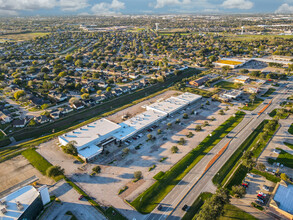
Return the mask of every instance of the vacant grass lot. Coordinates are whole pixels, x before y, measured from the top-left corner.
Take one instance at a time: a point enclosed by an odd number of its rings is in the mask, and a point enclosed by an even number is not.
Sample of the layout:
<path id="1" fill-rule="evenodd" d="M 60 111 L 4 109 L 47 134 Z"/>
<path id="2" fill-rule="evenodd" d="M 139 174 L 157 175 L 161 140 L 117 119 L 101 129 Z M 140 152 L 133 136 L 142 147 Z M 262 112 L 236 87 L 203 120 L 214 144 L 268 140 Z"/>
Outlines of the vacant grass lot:
<path id="1" fill-rule="evenodd" d="M 259 98 L 257 98 L 253 101 L 255 102 L 251 102 L 251 100 L 248 104 L 248 106 L 245 106 L 241 109 L 245 110 L 252 111 L 258 107 L 264 100 Z"/>
<path id="2" fill-rule="evenodd" d="M 13 34 L 3 35 L 0 37 L 0 41 L 6 41 L 6 39 L 9 39 L 11 41 L 22 41 L 31 40 L 35 38 L 36 37 L 40 37 L 50 34 L 48 33 L 42 33 L 36 32 L 38 33 L 25 33 Z"/>
<path id="3" fill-rule="evenodd" d="M 151 212 L 157 205 L 177 184 L 207 153 L 223 138 L 235 127 L 241 122 L 245 114 L 244 112 L 237 112 L 235 117 L 231 117 L 216 129 L 212 132 L 212 136 L 207 136 L 196 148 L 191 151 L 183 158 L 168 171 L 163 175 L 161 174 L 159 179 L 149 188 L 144 192 L 138 196 L 135 200 L 131 202 L 131 205 L 136 208 L 140 212 L 145 214 Z"/>
<path id="4" fill-rule="evenodd" d="M 32 165 L 33 166 L 38 170 L 44 175 L 46 175 L 46 170 L 53 165 L 50 163 L 37 152 L 33 149 L 28 149 L 24 151 L 23 150 L 22 154 Z M 57 181 L 63 178 L 63 175 L 62 175 L 55 177 L 54 180 Z"/>
<path id="5" fill-rule="evenodd" d="M 269 97 L 272 93 L 276 91 L 277 90 L 273 88 L 269 88 L 267 92 L 262 95 L 262 97 Z"/>
<path id="6" fill-rule="evenodd" d="M 230 204 L 226 204 L 224 207 L 224 214 L 217 220 L 233 220 L 238 219 L 252 220 L 256 220 L 258 219 L 235 206 Z"/>
<path id="7" fill-rule="evenodd" d="M 289 153 L 279 148 L 276 148 L 281 151 L 279 155 L 276 159 L 277 160 L 271 159 L 273 158 L 268 158 L 268 163 L 273 164 L 274 162 L 283 164 L 285 166 L 293 169 L 293 155 L 292 155 Z"/>
<path id="8" fill-rule="evenodd" d="M 227 81 L 222 81 L 214 85 L 216 86 L 216 87 L 228 90 L 235 89 L 237 89 L 241 87 L 242 85 L 243 84 L 229 82 Z"/>

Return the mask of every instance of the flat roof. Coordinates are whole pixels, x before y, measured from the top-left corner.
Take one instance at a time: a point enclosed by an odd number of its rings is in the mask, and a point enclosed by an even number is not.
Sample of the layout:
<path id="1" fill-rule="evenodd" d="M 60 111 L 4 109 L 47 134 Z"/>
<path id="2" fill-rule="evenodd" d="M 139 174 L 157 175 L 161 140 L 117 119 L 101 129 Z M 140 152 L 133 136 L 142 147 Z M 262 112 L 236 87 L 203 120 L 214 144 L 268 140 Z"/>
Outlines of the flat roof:
<path id="1" fill-rule="evenodd" d="M 80 147 L 78 150 L 78 154 L 79 154 L 85 158 L 89 158 L 93 156 L 101 153 L 102 152 L 102 148 L 97 146 L 93 144 L 91 145 L 89 145 L 84 147 Z"/>
<path id="2" fill-rule="evenodd" d="M 121 129 L 112 135 L 115 137 L 120 140 L 122 140 L 126 139 L 134 133 L 149 126 L 159 120 L 163 117 L 166 116 L 166 113 L 164 113 L 157 111 L 152 110 L 148 110 L 144 112 L 140 114 L 139 114 L 134 117 L 123 122 L 119 124 L 121 127 Z"/>
<path id="3" fill-rule="evenodd" d="M 250 78 L 249 76 L 238 76 L 234 79 L 241 80 L 246 80 Z"/>
<path id="4" fill-rule="evenodd" d="M 163 113 L 169 114 L 184 106 L 188 104 L 188 101 L 187 101 L 173 97 L 171 97 L 165 100 L 160 102 L 154 103 L 146 107 L 149 111 L 151 109 L 155 111 L 159 111 Z"/>
<path id="5" fill-rule="evenodd" d="M 188 103 L 193 102 L 201 98 L 202 96 L 195 94 L 187 92 L 184 93 L 180 95 L 175 97 L 176 98 L 177 98 L 190 102 Z"/>
<path id="6" fill-rule="evenodd" d="M 68 142 L 73 141 L 77 142 L 74 145 L 78 148 L 90 143 L 90 142 L 94 141 L 98 143 L 106 138 L 112 133 L 116 131 L 121 128 L 121 126 L 115 123 L 103 118 L 81 127 L 65 134 L 61 136 L 64 140 Z"/>
<path id="7" fill-rule="evenodd" d="M 291 214 L 293 214 L 293 186 L 292 184 L 288 184 L 287 186 L 282 185 L 284 184 L 279 184 L 278 188 L 273 199 L 280 204 L 278 204 L 278 207 L 281 209 Z"/>
<path id="8" fill-rule="evenodd" d="M 1 202 L 5 201 L 6 206 L 6 213 L 4 214 L 0 211 L 0 219 L 3 220 L 14 220 L 19 219 L 19 218 L 26 210 L 39 195 L 39 193 L 33 186 L 29 185 L 18 190 L 13 192 L 0 200 Z M 18 202 L 23 206 L 22 210 L 19 210 L 17 206 L 17 202 Z M 5 205 L 0 205 L 0 210 L 2 210 L 5 206 Z"/>

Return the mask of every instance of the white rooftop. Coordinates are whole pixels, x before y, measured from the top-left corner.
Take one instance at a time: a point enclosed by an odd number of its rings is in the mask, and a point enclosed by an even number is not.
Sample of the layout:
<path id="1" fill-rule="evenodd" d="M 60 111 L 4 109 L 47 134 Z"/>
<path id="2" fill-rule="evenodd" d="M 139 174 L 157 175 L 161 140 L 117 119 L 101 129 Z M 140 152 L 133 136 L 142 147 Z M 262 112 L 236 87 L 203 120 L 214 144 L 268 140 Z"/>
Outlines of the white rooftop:
<path id="1" fill-rule="evenodd" d="M 103 149 L 102 148 L 97 146 L 93 144 L 91 145 L 86 145 L 88 146 L 78 148 L 78 153 L 85 158 L 89 158 L 93 156 L 101 153 Z"/>
<path id="2" fill-rule="evenodd" d="M 250 78 L 249 76 L 241 76 L 243 75 L 237 77 L 234 79 L 241 80 L 246 80 Z"/>
<path id="3" fill-rule="evenodd" d="M 5 201 L 6 206 L 6 213 L 4 214 L 0 211 L 0 218 L 2 220 L 15 220 L 19 218 L 31 204 L 39 195 L 39 192 L 32 186 L 28 185 L 8 195 L 0 200 L 1 202 Z M 17 202 L 19 202 L 22 207 L 20 211 L 17 206 Z M 5 209 L 5 205 L 0 205 L 0 210 Z"/>
<path id="4" fill-rule="evenodd" d="M 279 203 L 279 208 L 291 214 L 293 214 L 293 186 L 292 184 L 288 184 L 287 186 L 280 184 L 278 187 L 278 188 L 273 199 L 277 202 Z"/>
<path id="5" fill-rule="evenodd" d="M 169 114 L 175 111 L 188 104 L 189 102 L 184 100 L 173 97 L 171 97 L 161 102 L 154 103 L 146 107 L 147 110 L 150 110 L 159 111 L 163 113 Z"/>
<path id="6" fill-rule="evenodd" d="M 176 98 L 177 98 L 190 102 L 188 103 L 192 102 L 196 101 L 196 100 L 201 98 L 202 96 L 195 94 L 187 92 L 184 93 L 180 95 L 175 97 Z"/>
<path id="7" fill-rule="evenodd" d="M 120 140 L 123 140 L 127 138 L 132 135 L 132 134 L 149 126 L 159 120 L 163 118 L 162 117 L 166 116 L 166 113 L 159 112 L 159 111 L 148 110 L 144 112 L 140 114 L 139 114 L 132 118 L 121 123 L 120 122 L 121 129 L 115 133 L 114 134 L 113 136 Z"/>
<path id="8" fill-rule="evenodd" d="M 106 119 L 100 119 L 98 120 L 93 122 L 89 124 L 77 129 L 67 133 L 61 136 L 67 143 L 71 141 L 75 141 L 77 143 L 73 144 L 78 148 L 88 144 L 92 142 L 93 141 L 97 143 L 107 138 L 114 132 L 121 128 L 120 125 L 117 124 Z"/>

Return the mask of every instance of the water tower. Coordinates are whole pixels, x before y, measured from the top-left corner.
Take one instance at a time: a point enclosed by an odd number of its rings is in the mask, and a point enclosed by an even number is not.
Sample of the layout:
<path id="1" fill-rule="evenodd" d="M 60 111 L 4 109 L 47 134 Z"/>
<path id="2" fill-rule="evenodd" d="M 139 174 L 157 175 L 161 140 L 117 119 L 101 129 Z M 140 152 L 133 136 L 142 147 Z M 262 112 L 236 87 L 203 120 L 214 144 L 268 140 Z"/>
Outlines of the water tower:
<path id="1" fill-rule="evenodd" d="M 241 35 L 243 35 L 245 27 L 243 25 L 241 28 Z"/>
<path id="2" fill-rule="evenodd" d="M 155 23 L 156 29 L 157 32 L 159 29 L 159 23 Z"/>

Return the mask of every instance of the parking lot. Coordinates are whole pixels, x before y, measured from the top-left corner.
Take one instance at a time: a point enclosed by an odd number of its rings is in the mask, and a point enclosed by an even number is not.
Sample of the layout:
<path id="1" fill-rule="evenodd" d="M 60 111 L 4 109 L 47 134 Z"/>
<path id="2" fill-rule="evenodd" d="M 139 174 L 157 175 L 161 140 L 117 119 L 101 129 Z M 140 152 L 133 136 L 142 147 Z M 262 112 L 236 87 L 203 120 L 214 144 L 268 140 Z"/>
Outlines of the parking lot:
<path id="1" fill-rule="evenodd" d="M 200 143 L 203 139 L 238 110 L 237 106 L 229 107 L 229 110 L 225 111 L 225 115 L 219 115 L 219 109 L 226 109 L 227 105 L 209 100 L 211 104 L 200 108 L 202 104 L 206 104 L 206 98 L 203 101 L 193 104 L 155 125 L 158 127 L 149 128 L 132 138 L 128 144 L 114 147 L 109 154 L 100 155 L 96 161 L 83 165 L 75 163 L 73 158 L 66 155 L 58 148 L 56 140 L 41 145 L 38 151 L 48 160 L 52 163 L 60 165 L 65 169 L 65 173 L 79 186 L 88 194 L 103 205 L 112 205 L 126 216 L 132 216 L 138 218 L 138 213 L 133 211 L 131 207 L 123 201 L 125 199 L 131 201 L 155 182 L 153 178 L 159 171 L 166 171 Z M 97 165 L 101 166 L 101 173 L 91 177 L 92 168 Z M 137 182 L 133 182 L 135 171 L 141 171 L 143 178 Z M 200 132 L 195 131 L 195 125 L 202 125 L 206 120 L 209 125 L 202 128 Z M 177 146 L 179 150 L 178 153 L 171 153 L 172 146 Z M 126 186 L 129 188 L 119 196 L 118 194 L 119 190 Z M 185 142 L 182 146 L 177 142 L 183 137 Z M 129 154 L 123 154 L 123 148 L 129 148 Z M 148 140 L 148 134 L 151 134 L 156 139 Z M 194 135 L 189 138 L 185 136 L 190 132 Z M 184 113 L 188 113 L 188 119 L 183 118 Z M 158 128 L 163 132 L 158 134 Z M 191 114 L 194 110 L 198 114 Z M 210 120 L 213 116 L 216 120 Z M 166 124 L 172 123 L 171 127 Z"/>

